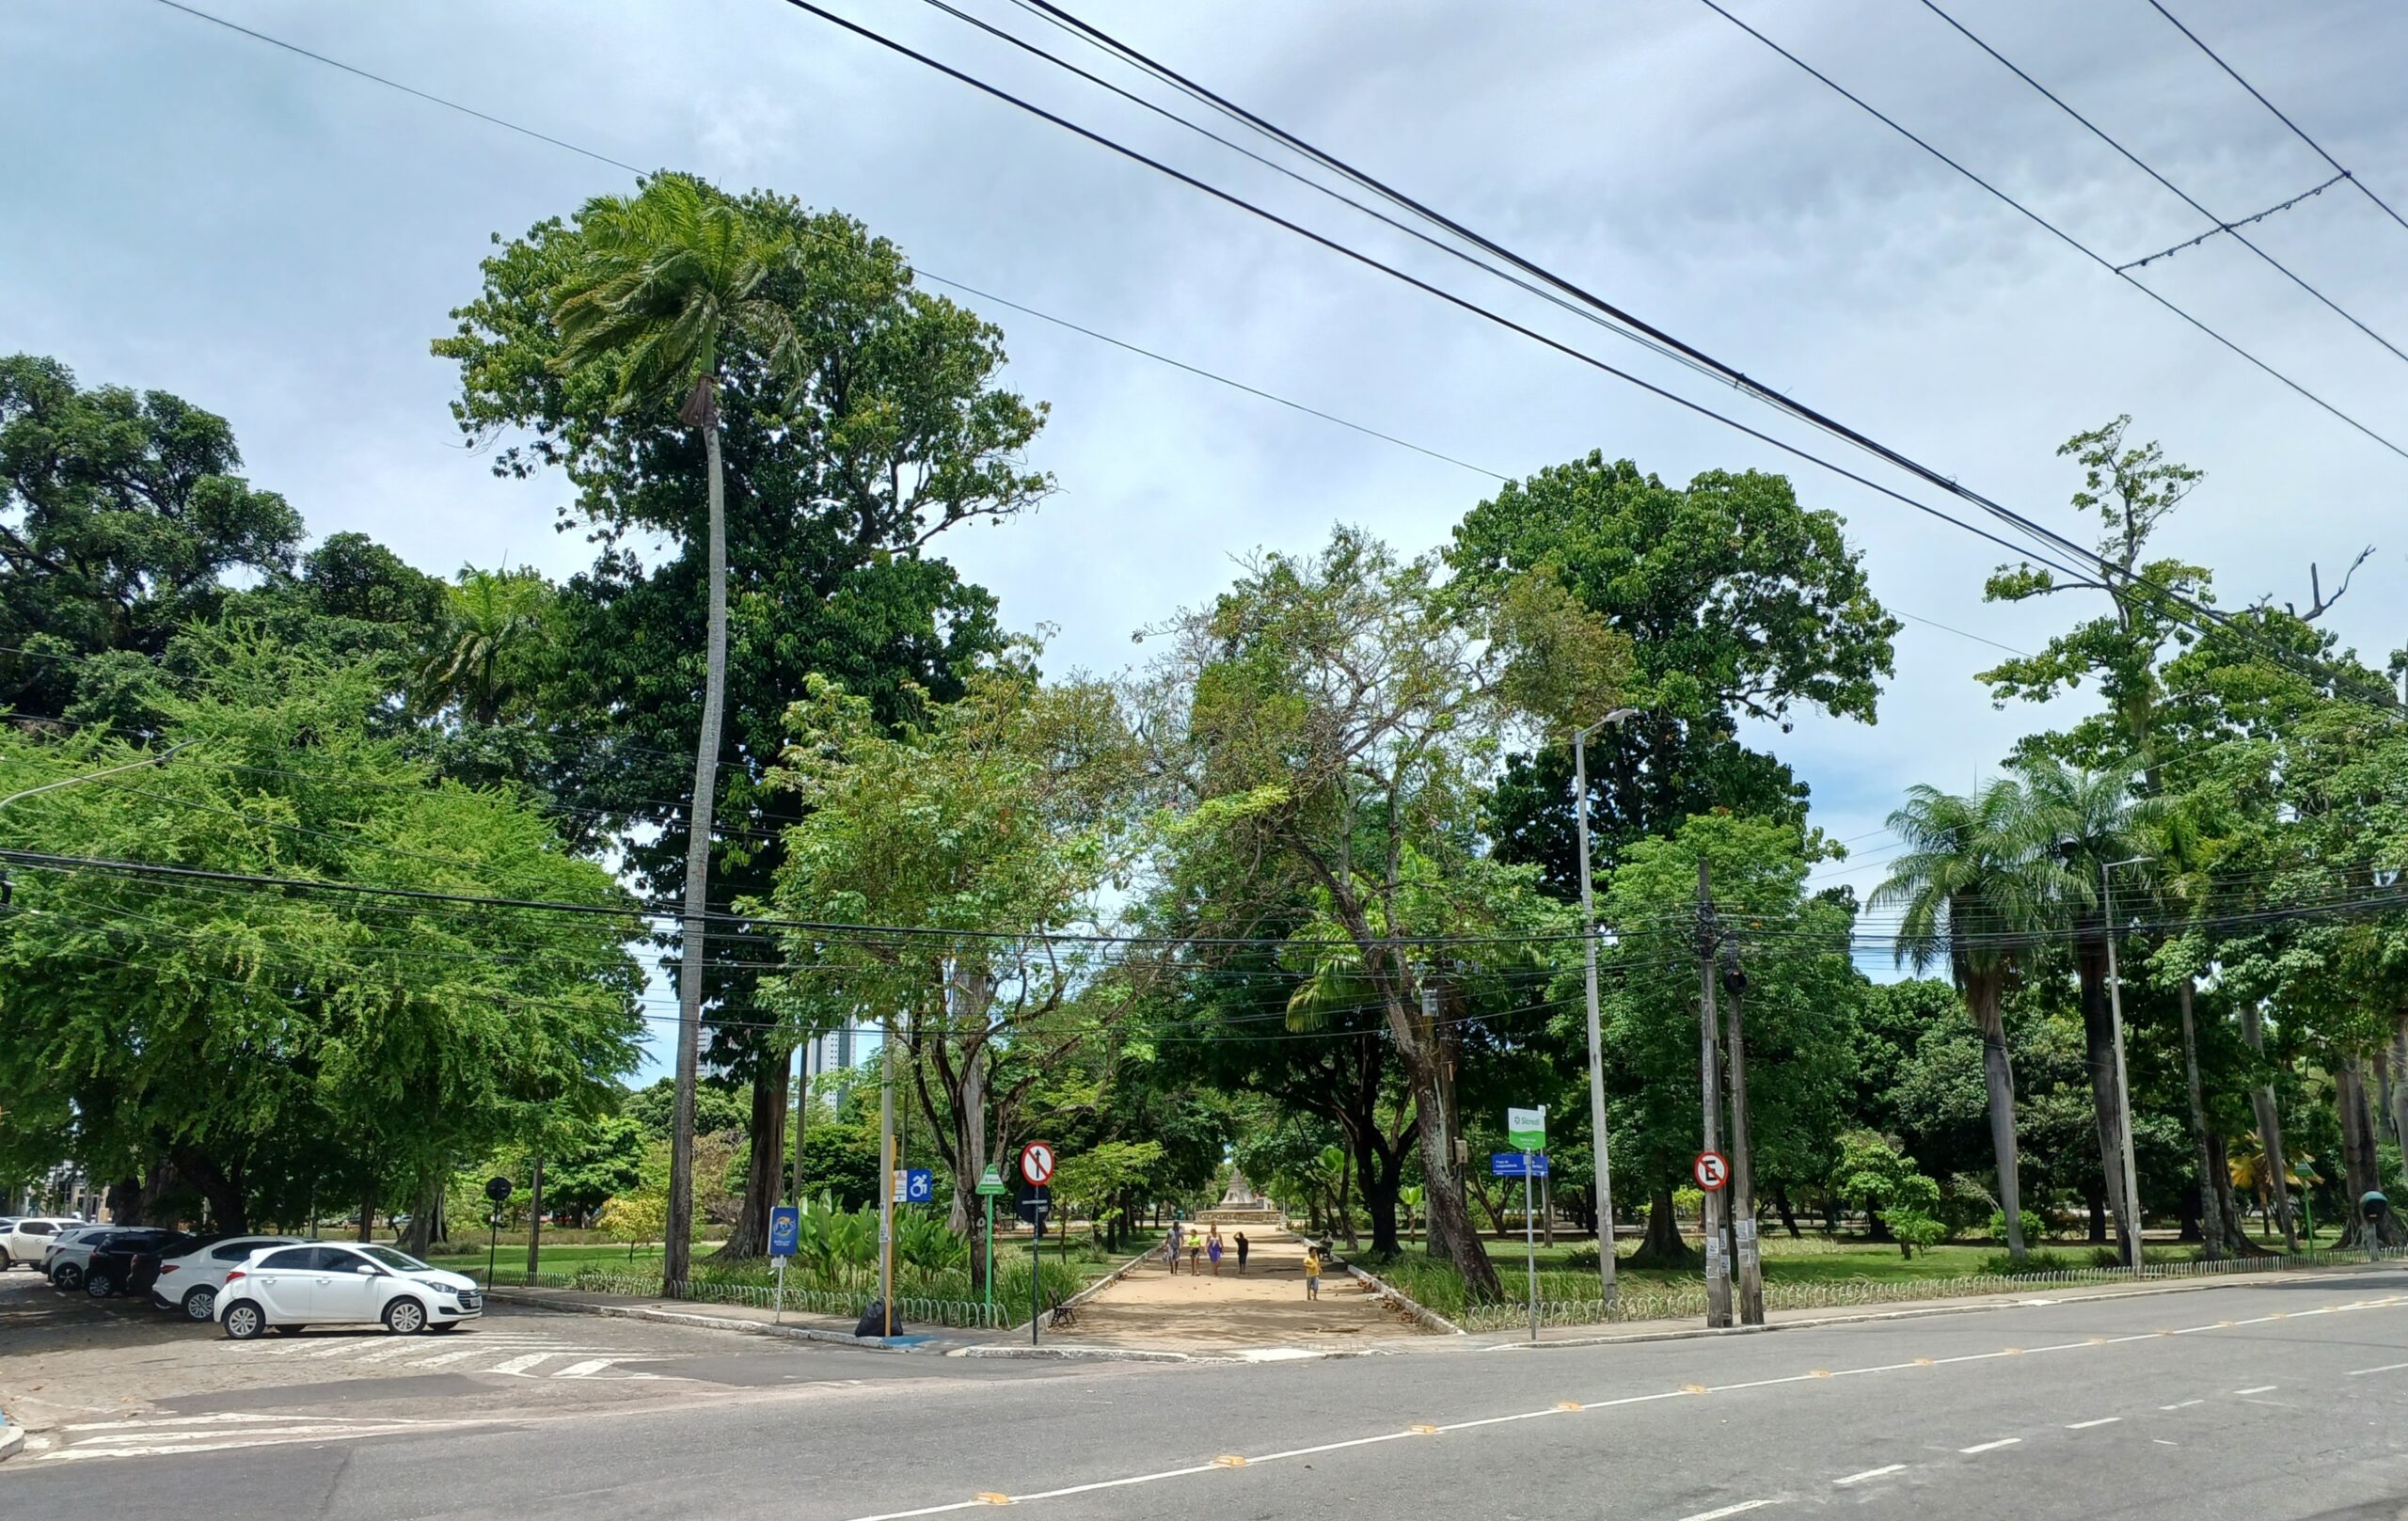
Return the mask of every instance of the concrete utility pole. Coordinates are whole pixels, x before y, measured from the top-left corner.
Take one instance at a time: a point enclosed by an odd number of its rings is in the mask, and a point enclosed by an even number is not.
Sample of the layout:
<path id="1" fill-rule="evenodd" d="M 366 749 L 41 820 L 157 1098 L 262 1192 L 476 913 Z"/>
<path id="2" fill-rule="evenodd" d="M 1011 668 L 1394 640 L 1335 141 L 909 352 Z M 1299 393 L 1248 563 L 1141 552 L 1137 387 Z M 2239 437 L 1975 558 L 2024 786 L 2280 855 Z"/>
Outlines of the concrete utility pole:
<path id="1" fill-rule="evenodd" d="M 1722 986 L 1730 1000 L 1726 1017 L 1731 1102 L 1731 1219 L 1737 1266 L 1738 1314 L 1742 1324 L 1765 1324 L 1765 1306 L 1753 1196 L 1746 1061 L 1743 1034 L 1743 1001 L 1748 983 L 1736 957 L 1736 946 L 1725 942 Z"/>
<path id="2" fill-rule="evenodd" d="M 1700 1020 L 1703 1150 L 1720 1151 L 1720 1115 L 1715 983 L 1715 932 L 1711 911 L 1709 866 L 1702 856 L 1698 867 L 1698 927 L 1701 965 Z M 1703 1190 L 1703 1206 L 1708 1327 L 1729 1327 L 1733 1323 L 1732 1286 L 1724 1239 L 1724 1189 Z"/>
<path id="3" fill-rule="evenodd" d="M 893 1047 L 895 1039 L 895 1022 L 891 1014 L 885 1019 L 880 1053 L 880 1172 L 878 1183 L 879 1194 L 879 1276 L 883 1334 L 891 1336 L 894 1332 L 893 1286 L 893 1212 L 894 1175 L 896 1166 L 894 1103 Z"/>
<path id="4" fill-rule="evenodd" d="M 1617 1270 L 1611 1195 L 1608 1124 L 1602 1075 L 1601 1027 L 1597 958 L 1597 927 L 1593 902 L 1590 829 L 1590 793 L 1585 759 L 1585 741 L 1591 733 L 1621 724 L 1638 714 L 1636 709 L 1620 707 L 1594 724 L 1575 734 L 1576 785 L 1579 884 L 1582 909 L 1589 1072 L 1595 1180 L 1596 1230 L 1603 1307 L 1609 1312 L 1617 1297 Z"/>
<path id="5" fill-rule="evenodd" d="M 2151 857 L 2140 856 L 2101 865 L 2102 907 L 2105 931 L 2121 1155 L 2121 1190 L 2130 1225 L 2126 1244 L 2127 1265 L 2136 1270 L 2143 1264 L 2141 1205 L 2137 1193 L 2135 1155 L 2130 1092 L 2126 1068 L 2125 1040 L 2116 951 L 2117 928 L 2113 910 L 2112 871 L 2149 861 Z"/>

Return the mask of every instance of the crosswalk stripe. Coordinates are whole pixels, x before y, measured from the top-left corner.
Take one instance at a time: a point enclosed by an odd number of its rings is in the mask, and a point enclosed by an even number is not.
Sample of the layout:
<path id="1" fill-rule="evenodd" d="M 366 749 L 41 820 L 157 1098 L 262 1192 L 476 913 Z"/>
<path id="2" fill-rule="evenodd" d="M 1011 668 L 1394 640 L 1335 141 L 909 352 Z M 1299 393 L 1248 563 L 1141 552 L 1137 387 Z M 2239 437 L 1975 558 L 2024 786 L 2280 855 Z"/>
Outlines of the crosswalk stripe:
<path id="1" fill-rule="evenodd" d="M 578 1362 L 558 1371 L 551 1376 L 562 1378 L 584 1378 L 614 1365 L 616 1358 L 604 1357 Z"/>
<path id="2" fill-rule="evenodd" d="M 522 1373 L 547 1359 L 560 1354 L 543 1352 L 514 1357 L 493 1368 L 490 1371 L 497 1374 L 514 1374 Z"/>
<path id="3" fill-rule="evenodd" d="M 427 1368 L 437 1367 L 483 1355 L 492 1355 L 497 1349 L 471 1348 L 462 1351 L 452 1352 L 414 1360 L 408 1366 L 416 1368 Z"/>

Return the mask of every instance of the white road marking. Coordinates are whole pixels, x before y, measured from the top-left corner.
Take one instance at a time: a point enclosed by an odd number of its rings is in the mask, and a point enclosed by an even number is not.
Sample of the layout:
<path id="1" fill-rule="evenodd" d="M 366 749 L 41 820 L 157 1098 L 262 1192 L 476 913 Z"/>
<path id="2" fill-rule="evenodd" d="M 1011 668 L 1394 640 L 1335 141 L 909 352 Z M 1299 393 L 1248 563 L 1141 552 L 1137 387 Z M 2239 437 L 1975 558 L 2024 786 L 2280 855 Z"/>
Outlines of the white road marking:
<path id="1" fill-rule="evenodd" d="M 2198 1398 L 2158 1407 L 2162 1411 L 2175 1411 L 2198 1405 L 2206 1402 Z"/>
<path id="2" fill-rule="evenodd" d="M 2070 1430 L 2084 1430 L 2119 1422 L 2123 1418 L 2106 1417 L 2069 1424 L 2064 1429 Z"/>
<path id="3" fill-rule="evenodd" d="M 407 1366 L 419 1368 L 437 1367 L 482 1355 L 490 1355 L 499 1351 L 508 1349 L 470 1348 L 466 1350 L 447 1353 L 434 1356 L 417 1359 Z"/>
<path id="4" fill-rule="evenodd" d="M 138 1430 L 236 1422 L 260 1422 L 305 1418 L 341 1419 L 345 1418 L 321 1418 L 246 1413 L 210 1413 L 198 1415 L 111 1421 L 68 1424 L 58 1429 L 68 1432 L 95 1432 Z"/>
<path id="5" fill-rule="evenodd" d="M 539 1352 L 511 1358 L 489 1370 L 496 1374 L 512 1374 L 522 1373 L 550 1357 L 561 1354 L 547 1352 Z"/>
<path id="6" fill-rule="evenodd" d="M 1969 1455 L 1986 1452 L 2020 1443 L 2020 1438 L 2007 1437 L 1972 1446 L 1958 1450 L 1960 1454 Z"/>
<path id="7" fill-rule="evenodd" d="M 1846 1486 L 1904 1470 L 1908 1465 L 1902 1464 L 1894 1464 L 1866 1470 L 1832 1481 L 1835 1486 Z"/>
<path id="8" fill-rule="evenodd" d="M 2272 1392 L 2280 1386 L 2269 1385 L 2251 1387 L 2234 1391 L 2236 1396 L 2246 1396 Z"/>
<path id="9" fill-rule="evenodd" d="M 556 1372 L 552 1376 L 571 1379 L 585 1378 L 613 1366 L 617 1359 L 606 1357 L 578 1362 Z"/>
<path id="10" fill-rule="evenodd" d="M 1685 1517 L 1680 1521 L 1719 1521 L 1723 1518 L 1778 1503 L 1775 1498 L 1760 1498 L 1733 1504 Z"/>
<path id="11" fill-rule="evenodd" d="M 2398 1370 L 2403 1369 L 2408 1369 L 2408 1362 L 2402 1362 L 2349 1371 L 2345 1376 L 2354 1377 Z"/>

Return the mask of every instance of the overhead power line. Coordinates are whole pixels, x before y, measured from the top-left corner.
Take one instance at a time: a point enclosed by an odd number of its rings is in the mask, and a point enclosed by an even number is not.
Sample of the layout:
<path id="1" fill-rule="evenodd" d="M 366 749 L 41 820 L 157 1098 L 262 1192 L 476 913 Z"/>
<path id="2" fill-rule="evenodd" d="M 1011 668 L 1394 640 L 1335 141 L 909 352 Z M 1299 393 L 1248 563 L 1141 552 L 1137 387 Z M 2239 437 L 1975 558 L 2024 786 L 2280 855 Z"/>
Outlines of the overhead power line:
<path id="1" fill-rule="evenodd" d="M 2240 222 L 2226 222 L 1974 32 L 1933 0 L 1920 0 L 1925 8 L 2115 151 L 2215 226 L 2193 243 L 2219 233 L 2226 234 L 2330 310 L 2338 315 L 2396 357 L 2408 362 L 2408 355 L 2245 235 L 2240 229 L 2304 200 L 2326 186 L 2321 185 Z M 2176 250 L 2169 250 L 2111 268 L 2113 273 L 2130 279 L 2130 272 Z"/>
<path id="2" fill-rule="evenodd" d="M 2408 220 L 2329 153 L 2320 143 L 2279 108 L 2158 0 L 2147 0 L 2151 7 L 2224 71 L 2360 193 L 2403 229 L 2408 229 Z"/>
<path id="3" fill-rule="evenodd" d="M 2259 640 L 2226 615 L 2141 573 L 2131 571 L 1814 408 L 1800 404 L 1746 373 L 1442 214 L 1138 53 L 1046 0 L 1019 0 L 1039 9 L 1195 92 L 1201 92 L 1263 132 L 1389 198 L 1661 344 L 1713 370 L 1718 376 L 1750 394 L 1979 508 L 2034 540 L 2096 568 L 2092 575 L 2137 588 L 2190 615 L 2189 626 L 2203 633 L 2213 623 L 2266 648 L 2275 660 L 2314 675 L 2320 669 Z M 1339 255 L 1766 444 L 2069 575 L 2082 576 L 2060 561 L 2006 541 L 1834 462 L 1644 379 L 1609 362 L 1193 175 L 809 0 L 785 0 L 786 4 Z M 2399 701 L 2387 687 L 2368 689 L 2377 705 L 2393 708 Z M 2357 425 L 2405 459 L 2408 452 Z M 2133 282 L 2153 299 L 2171 308 L 2171 303 Z"/>
<path id="4" fill-rule="evenodd" d="M 2396 455 L 2408 460 L 2408 450 L 2273 366 L 2164 295 L 2117 267 L 2114 261 L 2067 232 L 1744 20 L 1715 0 L 1698 0 L 1702 4 L 1855 106 L 1963 177 L 2065 245 L 2131 286 L 2200 333 L 2313 404 Z"/>
<path id="5" fill-rule="evenodd" d="M 2302 193 L 2250 215 L 2226 223 L 2221 223 L 2206 231 L 2148 255 L 2117 266 L 2119 272 L 2137 269 L 2203 244 L 2214 237 L 2259 222 L 2320 195 L 2343 180 L 2345 176 L 2337 174 Z"/>

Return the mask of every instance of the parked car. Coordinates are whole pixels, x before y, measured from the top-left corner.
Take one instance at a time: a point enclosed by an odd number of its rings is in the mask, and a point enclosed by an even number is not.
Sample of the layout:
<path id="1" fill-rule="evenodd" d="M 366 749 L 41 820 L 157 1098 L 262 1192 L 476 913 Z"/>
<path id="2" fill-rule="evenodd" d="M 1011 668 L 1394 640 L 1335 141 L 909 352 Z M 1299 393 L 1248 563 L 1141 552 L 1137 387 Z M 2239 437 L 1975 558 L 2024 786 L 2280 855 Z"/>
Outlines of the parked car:
<path id="1" fill-rule="evenodd" d="M 93 1252 L 106 1242 L 141 1228 L 89 1224 L 63 1228 L 51 1237 L 42 1258 L 42 1270 L 55 1288 L 71 1292 L 83 1286 L 86 1269 Z"/>
<path id="2" fill-rule="evenodd" d="M 199 1244 L 199 1239 L 188 1233 L 166 1228 L 139 1228 L 110 1232 L 91 1248 L 83 1272 L 83 1290 L 89 1296 L 98 1300 L 121 1294 L 147 1295 L 166 1258 L 182 1255 Z"/>
<path id="3" fill-rule="evenodd" d="M 308 1244 L 303 1238 L 273 1234 L 226 1237 L 160 1261 L 156 1279 L 149 1290 L 151 1302 L 162 1308 L 180 1308 L 187 1319 L 197 1322 L 214 1321 L 216 1298 L 229 1274 L 262 1250 L 282 1245 Z"/>
<path id="4" fill-rule="evenodd" d="M 395 1334 L 452 1330 L 482 1315 L 483 1296 L 473 1279 L 434 1267 L 391 1247 L 375 1244 L 315 1244 L 273 1248 L 257 1254 L 229 1273 L 216 1299 L 215 1314 L 230 1338 L 248 1340 L 271 1329 L 291 1334 L 309 1324 L 382 1324 Z"/>
<path id="5" fill-rule="evenodd" d="M 83 1226 L 84 1222 L 69 1217 L 32 1216 L 17 1219 L 8 1233 L 0 1237 L 0 1272 L 20 1264 L 40 1269 L 46 1249 L 60 1230 Z"/>

